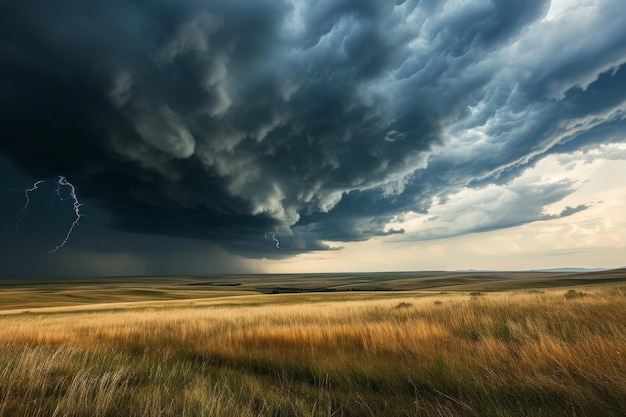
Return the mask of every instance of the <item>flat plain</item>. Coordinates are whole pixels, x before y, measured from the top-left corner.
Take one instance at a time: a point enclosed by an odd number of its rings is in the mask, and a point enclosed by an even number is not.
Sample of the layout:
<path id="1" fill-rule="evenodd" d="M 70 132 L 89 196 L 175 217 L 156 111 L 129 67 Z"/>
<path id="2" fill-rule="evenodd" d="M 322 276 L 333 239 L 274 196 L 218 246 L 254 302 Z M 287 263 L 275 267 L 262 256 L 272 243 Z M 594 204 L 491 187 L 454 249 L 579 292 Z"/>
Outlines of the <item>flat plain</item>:
<path id="1" fill-rule="evenodd" d="M 0 416 L 626 416 L 626 269 L 594 272 L 444 272 L 111 278 L 44 281 L 0 281 Z"/>

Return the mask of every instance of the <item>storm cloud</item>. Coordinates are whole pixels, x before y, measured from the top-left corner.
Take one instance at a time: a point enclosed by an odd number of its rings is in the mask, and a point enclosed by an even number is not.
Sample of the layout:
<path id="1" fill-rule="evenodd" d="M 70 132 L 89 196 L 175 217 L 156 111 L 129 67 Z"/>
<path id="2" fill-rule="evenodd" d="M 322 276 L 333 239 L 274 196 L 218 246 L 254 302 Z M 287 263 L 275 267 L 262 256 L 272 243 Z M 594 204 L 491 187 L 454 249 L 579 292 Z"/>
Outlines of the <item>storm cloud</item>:
<path id="1" fill-rule="evenodd" d="M 599 144 L 624 141 L 626 125 L 626 28 L 623 24 L 623 2 L 606 0 L 551 16 L 549 1 L 411 1 L 344 0 L 326 1 L 282 0 L 238 1 L 189 0 L 33 1 L 4 3 L 0 9 L 0 151 L 20 175 L 38 179 L 64 175 L 78 187 L 84 205 L 102 214 L 102 228 L 141 235 L 189 238 L 215 245 L 235 256 L 279 258 L 309 251 L 338 249 L 327 241 L 346 242 L 405 232 L 388 224 L 405 212 L 427 213 L 433 204 L 467 188 L 511 187 L 513 195 L 521 196 L 499 220 L 458 232 L 475 232 L 541 220 L 543 207 L 568 195 L 575 187 L 566 182 L 520 188 L 515 179 L 543 157 Z M 280 235 L 281 251 L 263 241 L 265 231 Z M 562 217 L 587 208 L 583 206 L 565 209 Z M 422 238 L 445 237 L 430 229 Z"/>

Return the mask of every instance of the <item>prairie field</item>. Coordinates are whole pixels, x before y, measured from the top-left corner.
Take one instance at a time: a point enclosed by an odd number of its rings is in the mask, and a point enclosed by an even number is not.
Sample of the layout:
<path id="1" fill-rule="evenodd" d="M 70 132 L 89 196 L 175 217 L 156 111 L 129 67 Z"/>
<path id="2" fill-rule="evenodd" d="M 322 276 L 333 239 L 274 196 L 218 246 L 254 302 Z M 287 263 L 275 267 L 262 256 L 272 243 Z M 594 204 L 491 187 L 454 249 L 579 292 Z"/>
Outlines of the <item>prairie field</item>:
<path id="1" fill-rule="evenodd" d="M 89 292 L 66 283 L 64 288 L 0 286 L 0 414 L 0 416 L 566 416 L 626 416 L 626 282 L 615 282 L 546 288 L 520 286 L 488 292 L 461 288 L 399 291 L 364 291 L 275 294 L 254 293 L 250 288 L 214 290 L 201 288 L 194 299 L 188 292 L 166 298 L 161 284 L 140 295 L 136 289 L 110 290 L 110 300 L 103 294 L 96 304 L 89 302 Z M 20 297 L 38 288 L 40 308 Z M 67 291 L 78 291 L 81 303 L 69 301 Z"/>

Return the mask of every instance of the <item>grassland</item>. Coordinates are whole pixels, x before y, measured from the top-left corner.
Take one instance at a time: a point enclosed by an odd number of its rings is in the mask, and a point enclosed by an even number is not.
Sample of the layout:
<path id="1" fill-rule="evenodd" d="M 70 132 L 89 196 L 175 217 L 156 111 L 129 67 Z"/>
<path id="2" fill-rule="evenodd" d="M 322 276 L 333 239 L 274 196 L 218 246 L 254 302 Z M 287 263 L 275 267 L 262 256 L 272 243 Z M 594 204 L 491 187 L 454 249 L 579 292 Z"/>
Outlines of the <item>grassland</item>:
<path id="1" fill-rule="evenodd" d="M 91 281 L 0 284 L 0 416 L 621 416 L 626 415 L 626 277 L 623 270 L 606 273 L 556 276 L 552 281 L 535 274 L 504 276 L 471 274 L 399 276 L 301 277 L 299 282 L 288 277 L 189 278 L 106 281 L 108 288 Z M 357 290 L 319 293 L 258 294 L 272 288 L 340 288 Z M 36 293 L 37 304 L 22 297 Z M 388 291 L 370 291 L 375 285 Z"/>

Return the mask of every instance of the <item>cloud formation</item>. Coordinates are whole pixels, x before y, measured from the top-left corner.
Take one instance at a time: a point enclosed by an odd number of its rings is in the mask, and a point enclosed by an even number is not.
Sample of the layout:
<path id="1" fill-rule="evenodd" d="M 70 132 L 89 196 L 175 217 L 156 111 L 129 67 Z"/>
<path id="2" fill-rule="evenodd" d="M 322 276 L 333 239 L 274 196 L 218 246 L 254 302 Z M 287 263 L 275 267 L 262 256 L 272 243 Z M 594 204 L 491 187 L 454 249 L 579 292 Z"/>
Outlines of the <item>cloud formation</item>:
<path id="1" fill-rule="evenodd" d="M 183 229 L 188 237 L 212 242 L 233 253 L 249 257 L 282 257 L 308 251 L 334 249 L 324 241 L 357 241 L 405 231 L 387 226 L 395 217 L 407 212 L 427 213 L 432 205 L 468 188 L 500 187 L 518 213 L 507 221 L 510 212 L 492 213 L 487 204 L 483 211 L 492 221 L 474 220 L 461 234 L 541 220 L 544 207 L 572 193 L 572 183 L 541 185 L 515 183 L 516 177 L 545 156 L 623 140 L 626 126 L 626 31 L 621 0 L 604 0 L 591 4 L 581 2 L 558 14 L 550 12 L 550 1 L 459 1 L 434 2 L 366 0 L 313 1 L 295 0 L 229 1 L 114 0 L 102 2 L 36 0 L 0 5 L 0 152 L 26 174 L 39 179 L 63 174 L 79 187 L 83 200 L 107 213 L 112 228 L 138 234 L 178 236 Z M 266 230 L 278 233 L 281 251 L 262 239 Z M 559 216 L 571 215 L 587 205 L 565 209 Z"/>

